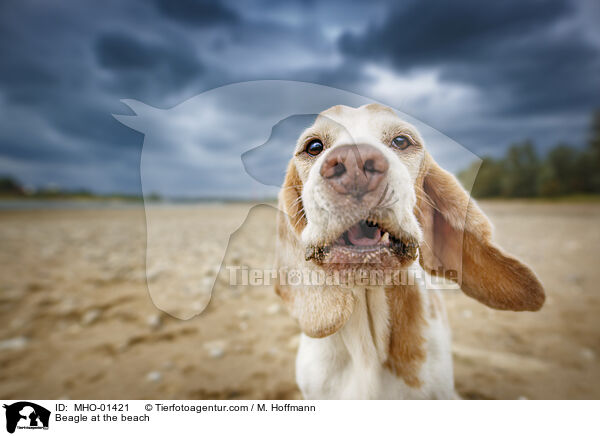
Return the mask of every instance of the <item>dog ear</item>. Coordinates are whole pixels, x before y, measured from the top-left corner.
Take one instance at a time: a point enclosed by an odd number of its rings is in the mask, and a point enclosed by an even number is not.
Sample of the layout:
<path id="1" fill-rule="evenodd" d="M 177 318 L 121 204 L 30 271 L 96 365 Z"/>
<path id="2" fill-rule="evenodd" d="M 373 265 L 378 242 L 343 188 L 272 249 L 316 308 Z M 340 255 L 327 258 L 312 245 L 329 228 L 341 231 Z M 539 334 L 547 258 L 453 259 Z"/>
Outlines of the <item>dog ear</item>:
<path id="1" fill-rule="evenodd" d="M 545 299 L 543 287 L 531 269 L 515 258 L 505 253 L 492 242 L 492 228 L 488 219 L 462 187 L 453 175 L 439 167 L 429 154 L 426 154 L 423 168 L 417 182 L 417 202 L 416 213 L 424 232 L 424 242 L 420 248 L 420 263 L 427 272 L 453 280 L 460 285 L 464 293 L 495 309 L 521 311 L 526 310 L 535 311 L 541 308 Z"/>
<path id="2" fill-rule="evenodd" d="M 298 235 L 300 234 L 306 225 L 305 215 L 303 212 L 303 205 L 301 196 L 302 192 L 302 180 L 292 159 L 288 166 L 285 178 L 280 193 L 279 204 L 280 210 L 286 214 L 293 229 Z"/>
<path id="3" fill-rule="evenodd" d="M 277 224 L 277 260 L 278 282 L 275 286 L 276 293 L 280 296 L 291 315 L 296 318 L 303 332 L 310 337 L 320 338 L 333 334 L 342 327 L 351 315 L 354 305 L 354 298 L 350 291 L 331 286 L 303 283 L 304 277 L 302 273 L 304 269 L 309 270 L 309 266 L 304 259 L 304 251 L 299 239 L 300 234 L 306 224 L 304 217 L 301 198 L 302 188 L 302 182 L 293 161 L 288 166 L 286 177 L 279 198 L 279 208 Z M 294 272 L 284 268 L 300 268 Z M 291 277 L 297 272 L 300 276 Z M 301 268 L 305 264 L 308 268 Z"/>

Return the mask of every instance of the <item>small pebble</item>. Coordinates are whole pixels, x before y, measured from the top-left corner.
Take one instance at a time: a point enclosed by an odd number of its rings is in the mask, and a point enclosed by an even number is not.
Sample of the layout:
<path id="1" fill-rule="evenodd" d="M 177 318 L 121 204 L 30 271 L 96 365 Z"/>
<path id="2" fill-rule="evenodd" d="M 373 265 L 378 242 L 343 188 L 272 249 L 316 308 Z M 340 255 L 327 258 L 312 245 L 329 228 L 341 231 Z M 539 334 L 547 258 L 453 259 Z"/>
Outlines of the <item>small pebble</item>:
<path id="1" fill-rule="evenodd" d="M 594 351 L 588 348 L 583 348 L 580 353 L 583 359 L 584 358 L 586 360 L 592 361 L 596 359 L 596 355 Z"/>
<path id="2" fill-rule="evenodd" d="M 210 357 L 215 359 L 220 358 L 224 356 L 225 352 L 226 345 L 224 341 L 211 341 L 213 342 L 208 342 L 204 344 L 204 348 L 207 350 Z"/>
<path id="3" fill-rule="evenodd" d="M 146 320 L 148 326 L 154 329 L 158 329 L 162 324 L 162 317 L 158 314 L 153 314 L 149 316 L 148 316 Z"/>
<path id="4" fill-rule="evenodd" d="M 272 315 L 279 313 L 281 310 L 281 305 L 277 303 L 275 303 L 271 305 L 266 309 L 267 314 Z"/>
<path id="5" fill-rule="evenodd" d="M 252 317 L 252 313 L 250 310 L 246 309 L 241 309 L 243 310 L 238 311 L 237 316 L 238 314 L 238 317 L 245 320 L 250 318 Z"/>
<path id="6" fill-rule="evenodd" d="M 89 325 L 93 323 L 100 317 L 101 313 L 102 312 L 98 309 L 92 309 L 88 311 L 82 316 L 81 323 L 84 325 Z"/>
<path id="7" fill-rule="evenodd" d="M 162 379 L 162 375 L 161 372 L 157 371 L 153 371 L 149 373 L 148 373 L 146 377 L 148 381 L 154 382 L 158 382 Z"/>
<path id="8" fill-rule="evenodd" d="M 0 350 L 17 350 L 22 349 L 26 347 L 28 343 L 28 338 L 22 337 L 17 337 L 5 340 L 0 342 Z"/>
<path id="9" fill-rule="evenodd" d="M 214 348 L 209 351 L 209 356 L 216 359 L 220 358 L 224 356 L 225 352 L 223 349 Z"/>

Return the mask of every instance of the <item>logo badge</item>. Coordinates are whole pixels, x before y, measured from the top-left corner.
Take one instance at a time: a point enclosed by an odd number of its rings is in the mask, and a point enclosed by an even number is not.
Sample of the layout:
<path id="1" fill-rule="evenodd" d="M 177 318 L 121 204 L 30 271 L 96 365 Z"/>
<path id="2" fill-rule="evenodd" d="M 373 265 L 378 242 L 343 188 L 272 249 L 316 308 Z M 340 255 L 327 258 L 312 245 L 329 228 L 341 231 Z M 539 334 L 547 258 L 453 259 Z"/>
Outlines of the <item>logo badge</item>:
<path id="1" fill-rule="evenodd" d="M 25 401 L 21 401 L 8 405 L 2 405 L 6 410 L 6 430 L 10 433 L 14 433 L 16 429 L 48 429 L 51 412 L 45 408 L 34 403 Z"/>

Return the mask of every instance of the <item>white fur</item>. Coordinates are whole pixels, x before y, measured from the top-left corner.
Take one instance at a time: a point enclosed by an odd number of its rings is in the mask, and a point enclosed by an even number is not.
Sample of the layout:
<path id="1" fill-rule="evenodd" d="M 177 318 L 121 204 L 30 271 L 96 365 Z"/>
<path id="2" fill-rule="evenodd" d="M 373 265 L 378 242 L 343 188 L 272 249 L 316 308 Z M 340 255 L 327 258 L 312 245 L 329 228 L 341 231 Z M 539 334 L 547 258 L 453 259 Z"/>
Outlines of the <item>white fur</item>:
<path id="1" fill-rule="evenodd" d="M 296 361 L 296 381 L 306 399 L 456 399 L 454 388 L 450 330 L 445 322 L 445 314 L 437 313 L 436 317 L 432 318 L 428 309 L 429 296 L 428 292 L 438 292 L 433 290 L 425 290 L 425 283 L 421 280 L 420 287 L 427 324 L 423 335 L 425 342 L 426 359 L 421 366 L 419 375 L 422 385 L 418 388 L 412 388 L 382 365 L 387 357 L 387 339 L 389 335 L 389 313 L 383 288 L 367 289 L 354 289 L 356 305 L 350 318 L 339 331 L 325 338 L 315 339 L 302 334 Z M 369 313 L 373 321 L 375 335 L 371 333 L 368 321 Z M 419 263 L 414 263 L 412 269 L 420 269 Z M 366 292 L 370 293 L 367 305 Z"/>

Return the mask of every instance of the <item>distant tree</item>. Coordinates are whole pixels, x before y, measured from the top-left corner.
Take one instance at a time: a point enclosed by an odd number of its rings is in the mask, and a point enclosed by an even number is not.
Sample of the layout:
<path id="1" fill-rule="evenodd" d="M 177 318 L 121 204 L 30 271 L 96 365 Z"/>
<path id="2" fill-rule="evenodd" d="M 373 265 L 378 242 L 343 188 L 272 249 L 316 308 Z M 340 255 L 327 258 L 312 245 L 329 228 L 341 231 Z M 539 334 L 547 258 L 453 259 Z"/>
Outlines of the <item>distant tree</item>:
<path id="1" fill-rule="evenodd" d="M 586 187 L 585 172 L 583 167 L 585 164 L 585 160 L 581 159 L 581 152 L 574 147 L 564 144 L 559 144 L 548 152 L 547 157 L 541 165 L 538 178 L 539 194 L 542 196 L 555 196 L 584 191 Z"/>
<path id="2" fill-rule="evenodd" d="M 600 157 L 600 108 L 593 113 L 592 118 L 589 141 L 589 147 L 593 150 L 597 152 L 597 156 Z"/>
<path id="3" fill-rule="evenodd" d="M 511 146 L 502 159 L 484 158 L 478 172 L 478 166 L 476 162 L 457 176 L 465 182 L 475 180 L 471 194 L 476 197 L 515 197 L 556 196 L 583 193 L 600 193 L 600 109 L 593 114 L 587 147 L 583 149 L 567 144 L 558 144 L 543 157 L 539 157 L 532 142 L 528 141 Z"/>
<path id="4" fill-rule="evenodd" d="M 162 198 L 160 194 L 156 192 L 151 192 L 146 198 L 146 200 L 154 202 L 157 202 L 162 200 Z"/>
<path id="5" fill-rule="evenodd" d="M 459 180 L 465 185 L 474 180 L 471 192 L 471 195 L 477 198 L 496 197 L 501 195 L 501 182 L 503 174 L 502 166 L 500 162 L 490 157 L 484 157 L 480 166 L 478 162 L 474 162 L 470 167 L 465 170 L 461 171 L 458 175 Z"/>
<path id="6" fill-rule="evenodd" d="M 590 135 L 588 141 L 588 153 L 589 161 L 587 164 L 589 173 L 589 180 L 588 187 L 589 191 L 598 193 L 600 190 L 600 110 L 596 110 L 592 116 L 592 119 L 590 131 Z"/>
<path id="7" fill-rule="evenodd" d="M 508 150 L 505 158 L 503 162 L 503 175 L 501 179 L 501 195 L 508 197 L 532 197 L 537 195 L 538 191 L 538 175 L 540 167 L 540 162 L 533 144 L 530 140 L 525 142 L 511 146 Z"/>
<path id="8" fill-rule="evenodd" d="M 16 180 L 9 176 L 0 176 L 0 194 L 9 195 L 24 195 L 24 190 L 20 184 Z"/>

